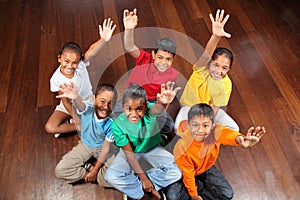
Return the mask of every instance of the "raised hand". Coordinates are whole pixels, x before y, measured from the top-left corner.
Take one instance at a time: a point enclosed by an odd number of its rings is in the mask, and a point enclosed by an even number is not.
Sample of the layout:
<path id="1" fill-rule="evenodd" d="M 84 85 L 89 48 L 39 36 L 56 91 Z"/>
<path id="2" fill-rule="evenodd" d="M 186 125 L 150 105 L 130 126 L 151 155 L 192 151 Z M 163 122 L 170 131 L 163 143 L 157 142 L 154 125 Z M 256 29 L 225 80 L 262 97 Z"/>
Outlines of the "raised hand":
<path id="1" fill-rule="evenodd" d="M 103 20 L 103 23 L 102 28 L 100 24 L 99 26 L 99 33 L 101 38 L 106 41 L 106 42 L 110 40 L 114 31 L 116 27 L 116 25 L 113 25 L 113 20 L 112 22 L 111 18 L 110 18 Z"/>
<path id="2" fill-rule="evenodd" d="M 252 127 L 248 129 L 247 134 L 244 136 L 238 136 L 237 141 L 242 147 L 251 147 L 258 143 L 261 138 L 266 132 L 265 127 L 257 126 L 256 128 Z"/>
<path id="3" fill-rule="evenodd" d="M 123 21 L 125 29 L 133 29 L 137 26 L 138 20 L 137 14 L 137 10 L 136 8 L 132 11 L 130 11 L 126 9 L 125 11 L 124 9 L 123 16 Z"/>
<path id="4" fill-rule="evenodd" d="M 71 84 L 65 83 L 60 85 L 59 88 L 59 92 L 62 94 L 57 95 L 56 98 L 68 98 L 73 100 L 77 98 L 78 96 L 78 89 L 74 83 L 72 82 L 69 83 Z"/>
<path id="5" fill-rule="evenodd" d="M 212 14 L 209 14 L 210 19 L 212 23 L 212 30 L 213 34 L 219 37 L 223 37 L 224 36 L 228 38 L 232 37 L 230 36 L 232 35 L 224 31 L 224 27 L 230 16 L 227 14 L 224 19 L 224 10 L 217 9 L 216 15 L 215 19 L 214 19 Z"/>
<path id="6" fill-rule="evenodd" d="M 157 96 L 157 101 L 158 101 L 162 104 L 167 104 L 171 103 L 176 95 L 177 91 L 181 89 L 180 87 L 174 88 L 175 83 L 170 81 L 165 84 L 162 84 L 161 87 L 161 93 L 158 93 Z"/>

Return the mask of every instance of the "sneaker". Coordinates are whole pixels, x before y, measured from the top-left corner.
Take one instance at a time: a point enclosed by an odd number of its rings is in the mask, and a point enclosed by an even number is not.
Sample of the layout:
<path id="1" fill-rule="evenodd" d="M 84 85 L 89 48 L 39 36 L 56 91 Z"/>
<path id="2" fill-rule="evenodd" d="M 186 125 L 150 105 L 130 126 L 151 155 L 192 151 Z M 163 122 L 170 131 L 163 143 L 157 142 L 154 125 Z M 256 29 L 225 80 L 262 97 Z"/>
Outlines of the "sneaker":
<path id="1" fill-rule="evenodd" d="M 60 133 L 58 133 L 53 135 L 55 136 L 53 137 L 58 138 L 60 135 Z"/>
<path id="2" fill-rule="evenodd" d="M 65 123 L 70 124 L 75 123 L 75 120 L 72 118 L 70 118 L 66 120 Z"/>

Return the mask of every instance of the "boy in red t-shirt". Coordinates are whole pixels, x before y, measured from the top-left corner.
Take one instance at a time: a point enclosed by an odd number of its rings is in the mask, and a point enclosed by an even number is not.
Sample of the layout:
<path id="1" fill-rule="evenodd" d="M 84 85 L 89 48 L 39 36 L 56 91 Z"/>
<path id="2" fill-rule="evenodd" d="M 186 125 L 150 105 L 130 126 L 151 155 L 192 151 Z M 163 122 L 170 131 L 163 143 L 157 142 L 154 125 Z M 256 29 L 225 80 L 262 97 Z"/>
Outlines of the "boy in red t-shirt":
<path id="1" fill-rule="evenodd" d="M 137 84 L 144 88 L 147 94 L 147 98 L 149 102 L 156 102 L 156 96 L 160 93 L 161 85 L 167 82 L 176 82 L 178 75 L 177 71 L 172 65 L 174 58 L 176 54 L 176 45 L 171 39 L 167 38 L 163 38 L 157 41 L 154 48 L 151 53 L 145 51 L 137 47 L 134 42 L 134 30 L 137 25 L 138 20 L 137 13 L 137 9 L 132 10 L 134 11 L 124 10 L 123 17 L 124 29 L 125 27 L 124 36 L 124 47 L 126 51 L 130 54 L 135 61 L 136 65 L 130 73 L 129 77 L 127 81 L 126 86 L 127 87 L 132 83 Z M 166 112 L 156 118 L 161 129 L 161 133 L 166 142 L 169 142 L 172 138 L 174 134 L 174 122 L 171 116 Z M 115 110 L 118 114 L 118 105 Z"/>

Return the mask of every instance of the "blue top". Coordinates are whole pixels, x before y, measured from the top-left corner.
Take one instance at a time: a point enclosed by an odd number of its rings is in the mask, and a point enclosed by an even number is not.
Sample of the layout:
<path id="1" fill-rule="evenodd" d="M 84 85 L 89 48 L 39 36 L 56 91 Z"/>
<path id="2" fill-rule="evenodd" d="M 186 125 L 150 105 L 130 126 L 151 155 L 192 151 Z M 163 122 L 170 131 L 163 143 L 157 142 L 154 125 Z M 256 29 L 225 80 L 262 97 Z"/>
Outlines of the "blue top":
<path id="1" fill-rule="evenodd" d="M 111 127 L 112 123 L 112 119 L 109 117 L 102 119 L 98 119 L 95 113 L 95 111 L 94 106 L 89 104 L 85 102 L 86 106 L 85 110 L 81 112 L 77 112 L 81 115 L 81 139 L 84 144 L 89 147 L 93 148 L 102 147 L 105 139 L 111 142 L 114 142 L 114 138 L 113 136 Z"/>

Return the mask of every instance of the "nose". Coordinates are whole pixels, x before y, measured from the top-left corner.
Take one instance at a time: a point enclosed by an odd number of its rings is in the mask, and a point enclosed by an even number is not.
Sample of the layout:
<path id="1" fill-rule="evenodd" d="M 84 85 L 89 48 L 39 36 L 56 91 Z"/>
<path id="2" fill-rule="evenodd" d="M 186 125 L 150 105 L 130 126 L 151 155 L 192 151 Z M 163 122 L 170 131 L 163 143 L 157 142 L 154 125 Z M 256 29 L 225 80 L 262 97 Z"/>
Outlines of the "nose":
<path id="1" fill-rule="evenodd" d="M 71 63 L 67 63 L 67 68 L 72 68 L 72 63 L 70 62 Z"/>
<path id="2" fill-rule="evenodd" d="M 104 103 L 103 106 L 104 109 L 108 109 L 109 107 L 109 103 Z"/>
<path id="3" fill-rule="evenodd" d="M 200 133 L 204 132 L 204 128 L 201 126 L 199 126 L 197 130 L 198 133 Z"/>
<path id="4" fill-rule="evenodd" d="M 218 67 L 217 70 L 220 75 L 223 75 L 222 67 Z"/>
<path id="5" fill-rule="evenodd" d="M 106 109 L 108 108 L 108 105 L 107 104 L 103 104 L 103 108 Z"/>
<path id="6" fill-rule="evenodd" d="M 164 65 L 168 64 L 167 63 L 167 59 L 163 58 L 162 60 L 161 58 L 161 63 Z"/>
<path id="7" fill-rule="evenodd" d="M 138 113 L 136 110 L 132 110 L 131 113 L 132 116 L 135 117 L 139 114 Z"/>

